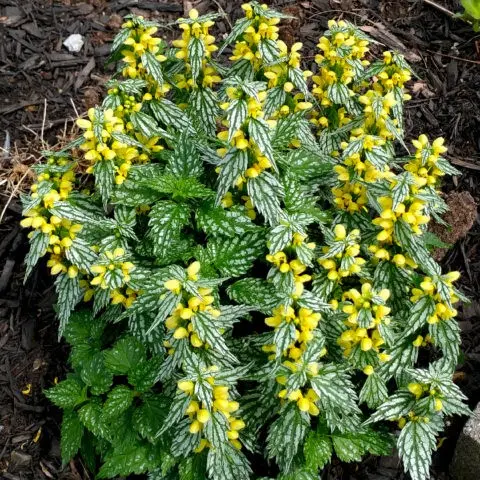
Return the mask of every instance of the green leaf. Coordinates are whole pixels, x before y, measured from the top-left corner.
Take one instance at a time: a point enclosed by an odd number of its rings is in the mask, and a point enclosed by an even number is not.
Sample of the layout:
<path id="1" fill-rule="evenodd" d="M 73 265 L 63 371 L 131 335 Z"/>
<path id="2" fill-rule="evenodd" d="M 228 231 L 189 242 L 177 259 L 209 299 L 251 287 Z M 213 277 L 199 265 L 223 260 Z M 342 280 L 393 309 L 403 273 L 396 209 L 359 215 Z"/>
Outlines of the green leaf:
<path id="1" fill-rule="evenodd" d="M 423 240 L 425 244 L 426 248 L 430 250 L 440 248 L 451 248 L 453 244 L 449 244 L 442 241 L 437 235 L 432 232 L 426 231 L 422 236 Z"/>
<path id="2" fill-rule="evenodd" d="M 196 332 L 201 341 L 206 343 L 213 349 L 225 356 L 230 357 L 232 356 L 218 327 L 215 323 L 215 319 L 206 312 L 197 312 L 192 319 L 193 330 Z"/>
<path id="3" fill-rule="evenodd" d="M 161 100 L 152 100 L 149 105 L 154 117 L 163 124 L 168 127 L 173 127 L 185 133 L 192 134 L 195 132 L 191 121 L 188 115 L 170 100 L 163 99 Z"/>
<path id="4" fill-rule="evenodd" d="M 179 480 L 206 480 L 206 455 L 194 455 L 181 460 L 178 467 L 179 473 Z"/>
<path id="5" fill-rule="evenodd" d="M 221 170 L 218 177 L 216 202 L 218 206 L 225 194 L 234 186 L 240 175 L 242 175 L 248 167 L 248 155 L 247 151 L 234 149 L 227 152 L 220 165 Z"/>
<path id="6" fill-rule="evenodd" d="M 393 448 L 393 437 L 385 433 L 375 431 L 372 429 L 365 429 L 357 431 L 342 433 L 343 434 L 335 433 L 332 437 L 333 445 L 337 456 L 343 461 L 348 462 L 357 461 L 361 461 L 362 456 L 368 453 L 375 455 L 390 455 Z"/>
<path id="7" fill-rule="evenodd" d="M 65 253 L 67 258 L 72 264 L 76 266 L 80 269 L 89 270 L 92 265 L 97 263 L 98 256 L 92 249 L 87 241 L 77 236 L 72 242 L 71 246 L 65 249 Z"/>
<path id="8" fill-rule="evenodd" d="M 249 135 L 255 142 L 259 148 L 260 152 L 269 159 L 272 164 L 274 169 L 276 169 L 276 167 L 273 156 L 273 151 L 270 136 L 270 128 L 266 122 L 262 120 L 259 120 L 254 118 L 250 118 L 248 126 Z"/>
<path id="9" fill-rule="evenodd" d="M 265 249 L 264 238 L 261 233 L 248 232 L 242 236 L 235 237 L 226 242 L 222 239 L 213 238 L 207 242 L 207 248 L 206 250 L 207 256 L 213 266 L 219 270 L 222 275 L 231 277 L 234 276 L 239 276 L 246 273 L 251 267 L 253 263 Z"/>
<path id="10" fill-rule="evenodd" d="M 106 401 L 103 407 L 103 413 L 105 418 L 113 418 L 121 414 L 130 407 L 133 401 L 135 392 L 126 386 L 124 385 L 119 385 L 115 387 L 108 393 Z"/>
<path id="11" fill-rule="evenodd" d="M 143 360 L 145 356 L 145 348 L 139 340 L 133 337 L 129 336 L 117 341 L 111 350 L 107 350 L 104 355 L 105 361 L 105 366 L 112 372 L 118 374 L 127 374 Z"/>
<path id="12" fill-rule="evenodd" d="M 179 234 L 182 227 L 188 224 L 190 216 L 189 208 L 184 204 L 167 200 L 156 202 L 149 214 L 149 222 L 150 230 L 148 235 L 154 242 L 154 250 L 155 254 L 161 257 L 167 254 L 170 248 L 170 244 Z"/>
<path id="13" fill-rule="evenodd" d="M 266 222 L 272 225 L 277 224 L 282 212 L 280 201 L 284 193 L 283 188 L 275 177 L 271 174 L 265 171 L 258 176 L 258 177 L 249 179 L 247 183 L 247 190 L 254 206 L 265 218 Z"/>
<path id="14" fill-rule="evenodd" d="M 409 311 L 408 318 L 408 323 L 403 333 L 404 336 L 408 336 L 413 334 L 417 332 L 420 328 L 427 324 L 428 318 L 434 313 L 435 309 L 435 303 L 432 297 L 425 295 L 415 302 L 412 307 Z"/>
<path id="15" fill-rule="evenodd" d="M 168 413 L 171 402 L 170 398 L 161 395 L 147 394 L 142 396 L 143 404 L 135 409 L 133 416 L 133 426 L 139 434 L 153 444 L 157 433 L 159 431 Z"/>
<path id="16" fill-rule="evenodd" d="M 148 139 L 153 137 L 158 136 L 162 133 L 160 128 L 159 128 L 155 119 L 149 115 L 142 112 L 135 112 L 130 115 L 130 120 L 134 126 L 136 130 Z"/>
<path id="17" fill-rule="evenodd" d="M 460 345 L 461 341 L 460 334 L 460 327 L 454 318 L 447 320 L 441 320 L 434 324 L 429 325 L 429 332 L 434 344 L 442 350 L 445 359 L 452 367 L 457 365 L 460 350 Z"/>
<path id="18" fill-rule="evenodd" d="M 148 187 L 159 192 L 171 194 L 171 197 L 176 200 L 184 200 L 198 198 L 206 198 L 213 195 L 213 192 L 202 184 L 197 178 L 189 176 L 185 177 L 178 177 L 173 174 L 165 174 L 163 175 L 159 175 L 147 180 L 142 180 L 139 185 Z M 175 159 L 171 158 L 172 163 L 176 161 Z"/>
<path id="19" fill-rule="evenodd" d="M 105 364 L 103 354 L 102 352 L 93 350 L 88 352 L 91 354 L 87 357 L 85 356 L 82 363 L 82 368 L 80 374 L 82 381 L 91 388 L 92 393 L 99 395 L 105 393 L 110 387 L 113 381 L 112 374 L 105 370 Z"/>
<path id="20" fill-rule="evenodd" d="M 308 415 L 302 414 L 295 403 L 290 403 L 286 409 L 281 414 L 271 425 L 268 432 L 267 443 L 267 451 L 269 458 L 275 457 L 280 467 L 285 470 L 288 470 L 305 437 L 310 426 L 307 419 Z"/>
<path id="21" fill-rule="evenodd" d="M 367 421 L 366 424 L 376 422 L 382 420 L 395 420 L 407 414 L 412 410 L 415 404 L 415 397 L 408 391 L 400 390 L 387 399 L 384 403 L 380 405 Z"/>
<path id="22" fill-rule="evenodd" d="M 332 454 L 332 442 L 328 435 L 323 434 L 317 431 L 310 431 L 307 437 L 304 446 L 304 453 L 306 466 L 311 469 L 316 470 L 321 469 L 330 461 Z"/>
<path id="23" fill-rule="evenodd" d="M 105 462 L 101 467 L 96 478 L 113 478 L 119 475 L 124 475 L 128 476 L 132 474 L 141 474 L 147 471 L 153 465 L 153 460 L 150 455 L 150 451 L 146 446 L 140 445 L 120 445 L 115 448 L 111 454 L 107 457 Z"/>
<path id="24" fill-rule="evenodd" d="M 128 376 L 129 383 L 134 386 L 137 391 L 142 392 L 150 390 L 154 385 L 162 365 L 162 357 L 156 356 L 148 360 L 144 360 L 137 364 L 130 372 Z"/>
<path id="25" fill-rule="evenodd" d="M 78 417 L 77 413 L 71 410 L 64 410 L 61 428 L 61 448 L 62 464 L 65 465 L 76 455 L 81 445 L 84 429 L 84 428 Z"/>
<path id="26" fill-rule="evenodd" d="M 190 106 L 191 104 L 190 113 L 191 111 L 190 117 L 197 120 L 195 124 L 197 129 L 202 131 L 209 135 L 215 135 L 216 125 L 216 119 L 218 111 L 217 101 L 217 97 L 215 92 L 208 88 L 197 88 L 192 91 L 190 99 Z"/>
<path id="27" fill-rule="evenodd" d="M 276 480 L 318 480 L 318 472 L 305 467 L 301 467 L 291 472 L 285 474 L 281 474 Z"/>
<path id="28" fill-rule="evenodd" d="M 343 105 L 347 103 L 350 97 L 348 87 L 344 84 L 340 82 L 337 82 L 330 85 L 327 89 L 327 96 L 333 103 Z"/>
<path id="29" fill-rule="evenodd" d="M 151 52 L 147 51 L 141 55 L 142 63 L 147 72 L 149 73 L 158 84 L 159 86 L 163 85 L 164 80 L 161 62 L 151 53 Z"/>
<path id="30" fill-rule="evenodd" d="M 257 47 L 263 61 L 263 62 L 268 63 L 274 62 L 279 56 L 279 51 L 276 42 L 270 39 L 263 39 L 258 43 Z"/>
<path id="31" fill-rule="evenodd" d="M 86 399 L 84 385 L 74 378 L 68 378 L 49 389 L 45 391 L 45 396 L 53 403 L 57 406 L 66 409 L 72 409 L 81 403 Z"/>
<path id="32" fill-rule="evenodd" d="M 115 171 L 113 161 L 107 160 L 102 160 L 97 162 L 96 162 L 94 166 L 95 184 L 96 189 L 98 190 L 101 196 L 103 204 L 106 205 L 113 191 L 114 185 L 114 175 Z"/>
<path id="33" fill-rule="evenodd" d="M 239 280 L 227 288 L 227 292 L 230 298 L 240 304 L 250 305 L 251 306 L 265 314 L 270 314 L 272 309 L 279 305 L 282 299 L 277 293 L 275 287 L 270 283 L 262 279 L 252 278 L 246 278 Z"/>
<path id="34" fill-rule="evenodd" d="M 355 439 L 339 435 L 333 435 L 332 438 L 335 453 L 341 461 L 346 462 L 360 462 L 364 453 L 364 450 L 359 442 L 355 441 Z"/>
<path id="35" fill-rule="evenodd" d="M 398 445 L 399 453 L 404 465 L 405 471 L 408 472 L 413 480 L 423 480 L 429 477 L 429 469 L 431 461 L 431 456 L 436 447 L 436 436 L 429 423 L 425 423 L 418 421 L 410 421 L 402 430 L 398 439 Z"/>
<path id="36" fill-rule="evenodd" d="M 267 118 L 271 116 L 285 103 L 286 99 L 286 93 L 282 87 L 273 87 L 275 88 L 268 89 L 264 105 L 263 110 Z"/>
<path id="37" fill-rule="evenodd" d="M 366 403 L 369 408 L 374 409 L 381 405 L 388 397 L 388 392 L 386 384 L 382 377 L 375 372 L 368 376 L 360 392 L 359 399 L 360 403 Z"/>
<path id="38" fill-rule="evenodd" d="M 233 135 L 241 126 L 244 122 L 247 117 L 248 113 L 247 102 L 243 99 L 233 99 L 230 103 L 226 111 L 226 115 L 228 123 L 228 143 L 232 140 Z"/>
<path id="39" fill-rule="evenodd" d="M 296 336 L 295 337 L 296 331 L 295 326 L 293 322 L 288 322 L 284 320 L 275 330 L 273 341 L 276 347 L 276 357 L 280 358 L 288 347 L 295 342 Z"/>
<path id="40" fill-rule="evenodd" d="M 251 477 L 251 470 L 245 455 L 227 443 L 220 448 L 213 448 L 209 449 L 207 460 L 207 470 L 210 478 L 217 480 L 249 480 Z"/>
<path id="41" fill-rule="evenodd" d="M 191 37 L 188 46 L 188 60 L 190 64 L 191 68 L 191 72 L 193 81 L 196 82 L 202 68 L 202 62 L 206 52 L 204 43 L 200 39 L 195 37 Z"/>
<path id="42" fill-rule="evenodd" d="M 110 435 L 109 430 L 103 419 L 101 403 L 95 399 L 91 399 L 90 402 L 82 406 L 78 411 L 78 415 L 80 420 L 85 427 L 97 437 L 108 439 Z"/>
<path id="43" fill-rule="evenodd" d="M 43 233 L 39 230 L 35 230 L 30 240 L 30 248 L 28 253 L 25 259 L 26 268 L 25 281 L 26 281 L 39 259 L 45 255 L 49 243 L 50 235 Z"/>
<path id="44" fill-rule="evenodd" d="M 227 209 L 220 206 L 216 207 L 206 202 L 197 210 L 196 217 L 199 227 L 207 234 L 215 236 L 234 237 L 242 235 L 249 231 L 255 230 L 257 227 L 246 214 L 245 209 L 239 206 L 234 206 Z"/>

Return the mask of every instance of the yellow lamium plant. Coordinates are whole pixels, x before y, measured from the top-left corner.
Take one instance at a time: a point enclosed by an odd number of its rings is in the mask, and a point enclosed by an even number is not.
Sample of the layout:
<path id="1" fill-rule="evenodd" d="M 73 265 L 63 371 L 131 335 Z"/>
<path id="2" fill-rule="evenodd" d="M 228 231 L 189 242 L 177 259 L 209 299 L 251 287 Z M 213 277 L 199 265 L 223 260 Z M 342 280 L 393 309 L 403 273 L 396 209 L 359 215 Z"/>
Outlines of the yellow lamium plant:
<path id="1" fill-rule="evenodd" d="M 404 140 L 403 108 L 412 71 L 400 54 L 386 51 L 379 59 L 370 52 L 370 39 L 352 23 L 331 20 L 319 43 L 314 67 L 302 60 L 302 43 L 286 44 L 279 36 L 283 14 L 251 1 L 221 46 L 214 37 L 216 14 L 201 15 L 195 10 L 176 22 L 180 35 L 169 46 L 160 36 L 163 27 L 136 15 L 127 17 L 112 46 L 111 60 L 119 64 L 102 103 L 77 120 L 81 136 L 61 152 L 45 152 L 46 162 L 34 167 L 39 177 L 23 200 L 24 218 L 20 224 L 31 231 L 27 275 L 44 255 L 58 291 L 59 334 L 71 345 L 71 375 L 45 392 L 63 411 L 62 456 L 65 463 L 78 453 L 98 479 L 147 473 L 151 479 L 245 480 L 250 478 L 315 479 L 334 454 L 342 461 L 360 461 L 363 454 L 388 455 L 396 442 L 405 467 L 414 480 L 426 479 L 436 439 L 451 414 L 469 414 L 464 395 L 451 380 L 459 353 L 460 337 L 455 304 L 464 298 L 455 285 L 459 272 L 443 273 L 429 252 L 438 241 L 428 230 L 428 223 L 447 209 L 439 194 L 442 176 L 459 173 L 441 156 L 447 151 L 442 138 Z"/>

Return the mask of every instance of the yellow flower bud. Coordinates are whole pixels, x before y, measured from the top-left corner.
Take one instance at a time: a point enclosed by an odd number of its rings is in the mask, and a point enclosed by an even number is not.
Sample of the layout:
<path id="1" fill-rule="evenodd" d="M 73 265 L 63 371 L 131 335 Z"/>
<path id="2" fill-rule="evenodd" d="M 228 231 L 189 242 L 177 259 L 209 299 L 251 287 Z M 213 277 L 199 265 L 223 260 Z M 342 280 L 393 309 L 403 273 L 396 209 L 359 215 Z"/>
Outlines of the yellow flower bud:
<path id="1" fill-rule="evenodd" d="M 210 414 L 208 410 L 204 409 L 200 409 L 197 413 L 197 419 L 200 423 L 204 424 L 207 423 L 210 418 Z"/>

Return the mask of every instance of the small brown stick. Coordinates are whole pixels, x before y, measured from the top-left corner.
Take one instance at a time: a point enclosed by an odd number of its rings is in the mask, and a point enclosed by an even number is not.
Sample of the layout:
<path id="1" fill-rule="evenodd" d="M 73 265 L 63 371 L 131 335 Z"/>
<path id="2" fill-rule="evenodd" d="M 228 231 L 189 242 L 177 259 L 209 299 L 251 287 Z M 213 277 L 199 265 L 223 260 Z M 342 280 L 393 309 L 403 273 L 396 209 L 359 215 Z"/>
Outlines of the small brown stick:
<path id="1" fill-rule="evenodd" d="M 473 60 L 460 57 L 454 56 L 433 51 L 429 50 L 425 50 L 430 53 L 435 54 L 452 59 L 475 64 L 480 65 L 480 61 Z"/>
<path id="2" fill-rule="evenodd" d="M 444 13 L 452 18 L 457 18 L 461 20 L 466 23 L 470 24 L 471 26 L 472 22 L 471 21 L 467 19 L 460 15 L 458 15 L 444 7 L 438 4 L 432 0 L 424 0 L 425 3 L 431 6 Z"/>
<path id="3" fill-rule="evenodd" d="M 442 12 L 452 17 L 456 16 L 455 15 L 453 12 L 442 6 L 431 0 L 424 0 L 424 2 Z"/>
<path id="4" fill-rule="evenodd" d="M 458 158 L 452 158 L 448 157 L 449 161 L 453 164 L 461 167 L 473 170 L 480 171 L 480 165 Z"/>

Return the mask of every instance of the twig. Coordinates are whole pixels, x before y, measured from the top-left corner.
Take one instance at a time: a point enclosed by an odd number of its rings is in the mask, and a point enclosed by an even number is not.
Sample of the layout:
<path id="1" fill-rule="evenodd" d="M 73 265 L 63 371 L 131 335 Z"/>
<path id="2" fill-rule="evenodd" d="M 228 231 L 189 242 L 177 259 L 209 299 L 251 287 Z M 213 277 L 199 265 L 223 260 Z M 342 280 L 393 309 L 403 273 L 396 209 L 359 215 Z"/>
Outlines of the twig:
<path id="1" fill-rule="evenodd" d="M 454 19 L 458 19 L 462 21 L 471 25 L 472 25 L 472 22 L 463 16 L 461 15 L 457 15 L 457 14 L 438 4 L 432 0 L 424 0 L 425 3 L 435 8 L 443 13 L 444 13 Z"/>
<path id="2" fill-rule="evenodd" d="M 455 15 L 453 12 L 442 6 L 431 0 L 424 0 L 425 3 L 448 15 L 451 17 L 454 17 Z"/>
<path id="3" fill-rule="evenodd" d="M 458 158 L 447 157 L 452 164 L 466 168 L 473 170 L 480 171 L 480 165 L 466 161 L 462 159 Z"/>
<path id="4" fill-rule="evenodd" d="M 42 148 L 45 148 L 44 143 L 44 134 L 46 119 L 47 105 L 47 101 L 45 97 L 44 100 L 44 107 L 42 123 L 41 130 L 41 134 L 40 138 L 42 146 Z"/>
<path id="5" fill-rule="evenodd" d="M 80 116 L 75 105 L 72 97 L 70 97 L 70 101 L 71 103 L 77 118 L 81 117 Z"/>
<path id="6" fill-rule="evenodd" d="M 461 61 L 475 64 L 480 65 L 480 61 L 473 60 L 460 57 L 454 56 L 433 51 L 429 50 L 425 50 L 430 53 L 439 55 L 444 57 Z"/>
<path id="7" fill-rule="evenodd" d="M 217 0 L 213 0 L 214 4 L 215 3 L 219 10 L 220 15 L 224 17 L 230 28 L 231 30 L 233 27 L 233 26 L 229 18 L 229 17 L 224 10 Z"/>

